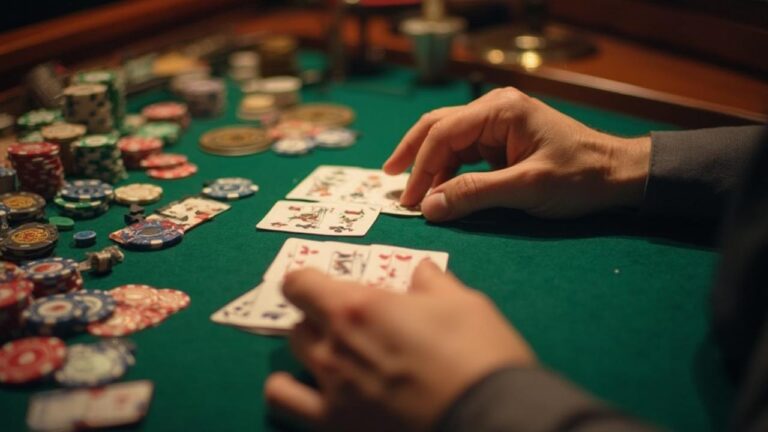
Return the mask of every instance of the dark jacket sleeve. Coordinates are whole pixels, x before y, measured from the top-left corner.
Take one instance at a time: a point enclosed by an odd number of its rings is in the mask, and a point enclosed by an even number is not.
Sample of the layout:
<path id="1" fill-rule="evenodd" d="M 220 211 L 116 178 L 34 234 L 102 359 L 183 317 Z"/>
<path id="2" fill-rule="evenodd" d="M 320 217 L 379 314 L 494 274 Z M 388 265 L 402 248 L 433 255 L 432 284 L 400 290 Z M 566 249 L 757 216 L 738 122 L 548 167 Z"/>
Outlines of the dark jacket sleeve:
<path id="1" fill-rule="evenodd" d="M 725 207 L 758 143 L 764 126 L 743 126 L 671 132 L 651 132 L 651 153 L 650 170 L 641 211 L 648 216 L 668 216 L 699 220 L 711 220 L 720 219 L 724 212 Z"/>
<path id="2" fill-rule="evenodd" d="M 555 432 L 559 431 L 580 432 L 646 432 L 654 429 L 630 418 L 587 394 L 550 371 L 539 368 L 520 368 L 508 367 L 493 372 L 470 387 L 450 406 L 436 426 L 436 432 L 506 432 L 510 431 L 531 432 Z"/>

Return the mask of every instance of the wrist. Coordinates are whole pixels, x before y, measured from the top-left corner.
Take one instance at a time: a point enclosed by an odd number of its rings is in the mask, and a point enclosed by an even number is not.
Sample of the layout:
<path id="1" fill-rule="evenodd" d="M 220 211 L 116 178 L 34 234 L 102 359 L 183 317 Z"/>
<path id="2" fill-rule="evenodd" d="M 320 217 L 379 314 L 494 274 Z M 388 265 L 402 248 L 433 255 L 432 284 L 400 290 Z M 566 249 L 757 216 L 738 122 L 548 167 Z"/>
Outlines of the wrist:
<path id="1" fill-rule="evenodd" d="M 609 167 L 607 171 L 607 182 L 613 191 L 612 196 L 613 206 L 639 208 L 644 198 L 645 188 L 650 169 L 651 139 L 647 137 L 629 138 L 609 137 Z"/>

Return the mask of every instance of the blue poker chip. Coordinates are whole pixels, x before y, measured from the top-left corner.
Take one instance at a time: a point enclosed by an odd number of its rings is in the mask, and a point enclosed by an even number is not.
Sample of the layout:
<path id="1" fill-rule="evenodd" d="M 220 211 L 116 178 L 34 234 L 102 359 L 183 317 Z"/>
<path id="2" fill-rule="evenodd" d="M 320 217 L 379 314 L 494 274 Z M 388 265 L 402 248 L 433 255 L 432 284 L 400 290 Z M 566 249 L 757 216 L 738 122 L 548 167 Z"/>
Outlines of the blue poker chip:
<path id="1" fill-rule="evenodd" d="M 87 247 L 91 246 L 95 243 L 97 235 L 96 231 L 88 230 L 83 231 L 79 231 L 73 234 L 73 239 L 76 247 Z"/>
<path id="2" fill-rule="evenodd" d="M 183 238 L 184 232 L 182 227 L 166 219 L 150 219 L 129 226 L 121 230 L 116 234 L 124 245 L 138 249 L 147 250 L 161 249 L 172 246 L 179 243 Z"/>
<path id="3" fill-rule="evenodd" d="M 36 333 L 43 334 L 54 334 L 67 331 L 72 331 L 78 328 L 83 316 L 86 312 L 86 305 L 82 302 L 65 294 L 55 294 L 55 295 L 44 297 L 39 299 L 34 302 L 22 313 L 22 317 L 30 330 Z"/>
<path id="4" fill-rule="evenodd" d="M 80 290 L 66 295 L 85 304 L 86 309 L 80 320 L 84 324 L 88 324 L 94 322 L 101 321 L 111 316 L 114 312 L 117 304 L 114 298 L 105 292 L 96 290 Z"/>
<path id="5" fill-rule="evenodd" d="M 318 147 L 325 148 L 346 148 L 355 144 L 358 135 L 352 130 L 345 128 L 329 128 L 331 129 L 326 129 L 319 132 L 315 135 L 314 139 Z"/>
<path id="6" fill-rule="evenodd" d="M 77 262 L 71 259 L 56 257 L 29 261 L 22 266 L 22 270 L 26 273 L 28 278 L 38 284 L 52 285 L 68 280 L 71 276 L 77 272 L 78 268 Z"/>
<path id="7" fill-rule="evenodd" d="M 59 193 L 64 200 L 73 202 L 92 201 L 110 201 L 114 196 L 114 189 L 111 185 L 100 180 L 93 179 L 89 180 L 76 180 L 66 183 Z"/>
<path id="8" fill-rule="evenodd" d="M 60 384 L 67 387 L 92 387 L 104 385 L 118 380 L 126 373 L 128 366 L 122 353 L 116 348 L 102 344 L 75 344 L 68 347 L 66 358 L 63 365 L 54 374 L 55 380 Z"/>
<path id="9" fill-rule="evenodd" d="M 237 177 L 231 177 L 229 178 L 219 178 L 202 190 L 202 194 L 213 199 L 224 200 L 235 200 L 250 196 L 259 190 L 259 186 L 253 184 L 251 180 Z"/>

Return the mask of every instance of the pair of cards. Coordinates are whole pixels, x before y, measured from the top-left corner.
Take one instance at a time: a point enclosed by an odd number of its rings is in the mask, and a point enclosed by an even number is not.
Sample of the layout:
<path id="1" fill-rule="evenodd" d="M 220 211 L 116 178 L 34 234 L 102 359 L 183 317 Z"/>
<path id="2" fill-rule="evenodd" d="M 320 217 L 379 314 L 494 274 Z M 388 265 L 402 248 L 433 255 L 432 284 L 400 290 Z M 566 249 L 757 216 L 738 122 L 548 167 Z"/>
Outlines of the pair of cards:
<path id="1" fill-rule="evenodd" d="M 160 219 L 167 219 L 182 227 L 185 233 L 203 222 L 211 220 L 216 216 L 232 207 L 228 204 L 205 198 L 194 196 L 173 202 L 161 208 L 156 209 L 154 213 L 146 218 L 147 220 Z M 109 238 L 114 241 L 121 243 L 120 229 L 110 234 Z"/>
<path id="2" fill-rule="evenodd" d="M 448 254 L 444 252 L 418 250 L 378 244 L 368 245 L 361 245 L 338 242 L 323 242 L 291 238 L 286 241 L 275 259 L 264 274 L 264 280 L 261 284 L 214 313 L 210 318 L 216 323 L 232 325 L 247 331 L 262 334 L 285 334 L 303 318 L 301 312 L 290 304 L 282 295 L 282 281 L 286 273 L 298 269 L 312 267 L 338 279 L 360 282 L 369 286 L 401 292 L 407 291 L 414 270 L 421 260 L 430 259 L 443 270 L 447 269 Z"/>
<path id="3" fill-rule="evenodd" d="M 400 195 L 405 188 L 409 177 L 407 173 L 393 176 L 387 175 L 382 170 L 353 167 L 320 165 L 285 197 L 290 200 L 298 200 L 324 202 L 335 202 L 371 205 L 380 207 L 382 213 L 404 216 L 421 216 L 421 211 L 417 208 L 407 208 L 399 204 Z"/>
<path id="4" fill-rule="evenodd" d="M 61 432 L 85 429 L 123 426 L 137 423 L 145 417 L 149 407 L 153 391 L 152 381 L 143 380 L 113 384 L 96 389 L 56 390 L 35 394 L 31 398 L 27 414 L 27 424 L 31 430 L 41 432 L 54 431 Z"/>

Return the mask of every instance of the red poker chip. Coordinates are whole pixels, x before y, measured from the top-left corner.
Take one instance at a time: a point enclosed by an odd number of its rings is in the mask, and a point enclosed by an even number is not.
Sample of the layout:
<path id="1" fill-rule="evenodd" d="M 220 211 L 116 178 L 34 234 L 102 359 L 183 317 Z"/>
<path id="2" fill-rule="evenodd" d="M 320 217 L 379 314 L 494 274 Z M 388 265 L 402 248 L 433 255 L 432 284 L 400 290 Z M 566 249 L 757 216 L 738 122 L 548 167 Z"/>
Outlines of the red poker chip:
<path id="1" fill-rule="evenodd" d="M 43 378 L 62 366 L 66 357 L 66 346 L 61 339 L 53 337 L 30 337 L 9 342 L 0 348 L 0 382 L 11 384 L 22 384 Z"/>
<path id="2" fill-rule="evenodd" d="M 31 143 L 23 144 L 19 143 L 13 144 L 8 147 L 8 154 L 12 157 L 18 157 L 22 158 L 26 157 L 47 156 L 58 154 L 59 150 L 59 146 L 56 144 L 45 142 L 40 142 L 38 143 Z"/>
<path id="3" fill-rule="evenodd" d="M 140 308 L 150 308 L 157 304 L 158 293 L 156 289 L 148 285 L 138 284 L 129 284 L 119 286 L 107 292 L 121 305 Z"/>
<path id="4" fill-rule="evenodd" d="M 163 146 L 163 141 L 157 138 L 151 137 L 129 136 L 121 138 L 118 142 L 118 146 L 122 152 L 130 154 L 135 153 L 142 153 L 160 150 Z"/>
<path id="5" fill-rule="evenodd" d="M 24 303 L 30 296 L 35 286 L 33 282 L 27 279 L 22 278 L 18 278 L 9 281 L 0 283 L 0 310 L 13 307 L 21 303 Z"/>
<path id="6" fill-rule="evenodd" d="M 160 169 L 151 169 L 147 170 L 147 175 L 154 178 L 161 179 L 178 179 L 188 177 L 195 174 L 199 168 L 195 165 L 190 163 L 186 163 L 175 167 Z"/>
<path id="7" fill-rule="evenodd" d="M 145 107 L 142 111 L 142 115 L 149 120 L 157 121 L 170 120 L 184 116 L 188 112 L 186 105 L 175 102 L 160 102 Z"/>
<path id="8" fill-rule="evenodd" d="M 129 335 L 142 329 L 142 322 L 144 319 L 141 313 L 140 309 L 123 305 L 118 305 L 112 315 L 104 321 L 91 323 L 87 327 L 88 332 L 94 336 L 107 337 L 120 337 Z"/>
<path id="9" fill-rule="evenodd" d="M 169 313 L 174 313 L 189 306 L 191 300 L 189 295 L 182 291 L 173 289 L 158 289 L 157 291 L 158 295 L 156 308 L 161 308 Z"/>
<path id="10" fill-rule="evenodd" d="M 141 316 L 139 324 L 141 330 L 142 329 L 158 325 L 168 317 L 168 313 L 165 310 L 152 307 L 148 308 L 136 308 Z"/>
<path id="11" fill-rule="evenodd" d="M 181 165 L 187 163 L 188 159 L 185 155 L 169 153 L 160 153 L 148 156 L 147 158 L 141 161 L 141 166 L 144 168 L 169 168 Z"/>

